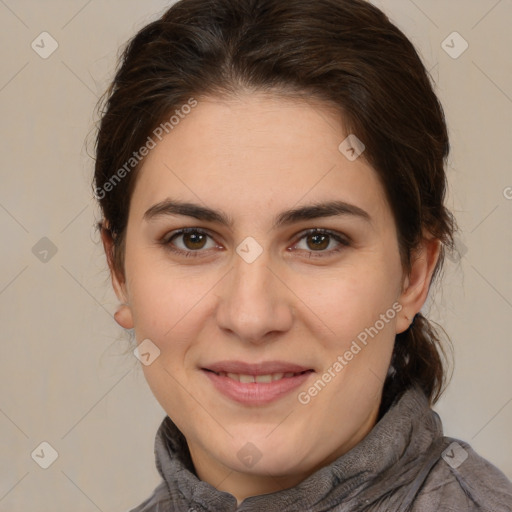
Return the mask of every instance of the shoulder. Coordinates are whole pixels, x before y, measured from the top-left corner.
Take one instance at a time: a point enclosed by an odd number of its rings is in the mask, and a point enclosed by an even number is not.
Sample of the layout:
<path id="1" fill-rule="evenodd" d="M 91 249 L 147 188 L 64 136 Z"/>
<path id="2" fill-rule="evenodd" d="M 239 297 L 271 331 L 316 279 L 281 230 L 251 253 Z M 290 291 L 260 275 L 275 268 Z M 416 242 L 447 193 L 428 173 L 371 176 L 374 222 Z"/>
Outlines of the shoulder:
<path id="1" fill-rule="evenodd" d="M 164 512 L 169 510 L 170 501 L 169 492 L 166 484 L 163 480 L 155 489 L 152 495 L 146 500 L 138 506 L 130 510 L 129 512 Z"/>
<path id="2" fill-rule="evenodd" d="M 460 440 L 445 437 L 448 446 L 432 469 L 414 503 L 413 511 L 430 512 L 460 512 L 484 511 L 489 512 L 512 512 L 512 484 L 501 471 L 475 452 L 470 445 Z"/>

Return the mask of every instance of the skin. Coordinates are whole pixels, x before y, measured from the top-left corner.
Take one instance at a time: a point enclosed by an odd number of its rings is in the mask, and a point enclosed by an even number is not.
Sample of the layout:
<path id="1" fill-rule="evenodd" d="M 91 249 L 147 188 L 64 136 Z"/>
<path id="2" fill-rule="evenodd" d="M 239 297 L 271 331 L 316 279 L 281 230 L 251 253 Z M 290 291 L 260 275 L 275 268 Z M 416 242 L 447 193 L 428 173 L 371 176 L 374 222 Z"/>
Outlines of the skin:
<path id="1" fill-rule="evenodd" d="M 131 201 L 126 237 L 124 270 L 115 269 L 109 256 L 113 286 L 122 305 L 114 317 L 126 329 L 134 328 L 137 341 L 149 339 L 162 351 L 153 364 L 142 368 L 155 397 L 186 437 L 198 477 L 241 501 L 247 497 L 292 487 L 351 449 L 368 434 L 376 422 L 381 396 L 396 333 L 404 331 L 425 301 L 439 250 L 439 241 L 426 239 L 414 255 L 411 272 L 405 276 L 400 259 L 395 222 L 376 173 L 361 156 L 352 163 L 337 148 L 346 137 L 339 119 L 324 105 L 252 92 L 226 99 L 206 98 L 150 152 L 141 168 Z M 265 406 L 248 406 L 231 401 L 215 389 L 200 368 L 211 362 L 230 359 L 254 362 L 284 360 L 315 369 L 303 387 Z M 306 391 L 348 349 L 355 338 L 398 302 L 402 310 L 305 406 L 296 399 L 300 391 Z M 300 221 L 273 229 L 273 220 L 282 211 L 329 200 L 342 200 L 367 212 L 369 220 L 351 214 Z M 232 227 L 184 216 L 160 216 L 148 221 L 143 216 L 150 207 L 168 198 L 194 203 L 223 212 L 233 220 Z M 246 237 L 253 237 L 264 251 L 253 263 L 246 263 L 235 250 Z M 329 236 L 319 249 L 316 238 L 302 233 L 309 228 L 329 229 L 351 240 L 347 247 Z M 236 454 L 250 441 L 262 456 L 251 468 L 244 464 Z M 173 232 L 185 227 L 203 229 L 212 236 L 198 241 L 182 235 L 170 240 Z M 178 249 L 200 254 L 196 257 L 174 254 L 162 243 L 162 239 Z M 108 256 L 112 242 L 105 232 L 102 239 Z"/>

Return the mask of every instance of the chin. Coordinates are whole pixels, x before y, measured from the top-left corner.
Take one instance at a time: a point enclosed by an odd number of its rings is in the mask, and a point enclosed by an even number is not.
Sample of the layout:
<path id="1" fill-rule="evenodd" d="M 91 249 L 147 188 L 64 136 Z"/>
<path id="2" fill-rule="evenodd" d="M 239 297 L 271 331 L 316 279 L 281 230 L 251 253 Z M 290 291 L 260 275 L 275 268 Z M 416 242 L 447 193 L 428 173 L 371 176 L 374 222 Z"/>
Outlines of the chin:
<path id="1" fill-rule="evenodd" d="M 304 460 L 306 456 L 304 442 L 300 443 L 298 438 L 283 431 L 281 436 L 275 434 L 267 435 L 272 429 L 266 430 L 265 434 L 252 435 L 248 434 L 238 438 L 230 443 L 231 447 L 230 453 L 221 454 L 229 458 L 224 462 L 231 470 L 262 476 L 287 476 L 304 472 Z M 300 444 L 302 449 L 298 451 Z M 314 453 L 314 445 L 311 449 Z"/>

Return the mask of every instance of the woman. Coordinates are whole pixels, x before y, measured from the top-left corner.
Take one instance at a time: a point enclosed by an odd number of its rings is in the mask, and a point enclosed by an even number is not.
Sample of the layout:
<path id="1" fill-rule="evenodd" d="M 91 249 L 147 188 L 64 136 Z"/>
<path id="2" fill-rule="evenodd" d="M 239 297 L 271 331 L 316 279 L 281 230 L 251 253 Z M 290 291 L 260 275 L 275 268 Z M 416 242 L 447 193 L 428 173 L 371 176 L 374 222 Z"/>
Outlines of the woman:
<path id="1" fill-rule="evenodd" d="M 162 483 L 136 511 L 357 511 L 512 510 L 512 485 L 499 470 L 478 456 L 465 442 L 444 438 L 440 419 L 431 409 L 444 385 L 443 353 L 436 332 L 420 311 L 453 239 L 454 221 L 445 206 L 445 161 L 450 147 L 443 113 L 426 71 L 411 43 L 377 8 L 361 0 L 182 0 L 138 33 L 128 45 L 106 101 L 98 136 L 94 187 L 103 215 L 100 227 L 114 287 L 121 304 L 114 318 L 125 329 L 134 329 L 145 377 L 167 415 L 157 434 L 155 452 Z"/>

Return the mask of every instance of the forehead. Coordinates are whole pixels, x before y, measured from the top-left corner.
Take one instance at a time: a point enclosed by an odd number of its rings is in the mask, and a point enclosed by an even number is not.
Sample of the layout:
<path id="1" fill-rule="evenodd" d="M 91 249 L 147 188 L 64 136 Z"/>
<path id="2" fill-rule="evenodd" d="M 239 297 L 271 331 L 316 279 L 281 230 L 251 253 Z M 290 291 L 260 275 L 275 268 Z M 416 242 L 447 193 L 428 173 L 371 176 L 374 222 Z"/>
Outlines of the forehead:
<path id="1" fill-rule="evenodd" d="M 348 135 L 343 128 L 341 116 L 321 103 L 261 94 L 247 94 L 239 97 L 226 99 L 204 98 L 165 135 L 148 154 L 139 173 L 132 204 L 138 216 L 142 218 L 145 209 L 169 196 L 201 203 L 227 211 L 231 209 L 234 217 L 257 210 L 259 217 L 302 203 L 329 200 L 343 200 L 382 215 L 387 208 L 384 192 L 375 171 L 361 157 L 351 162 L 339 148 Z"/>

